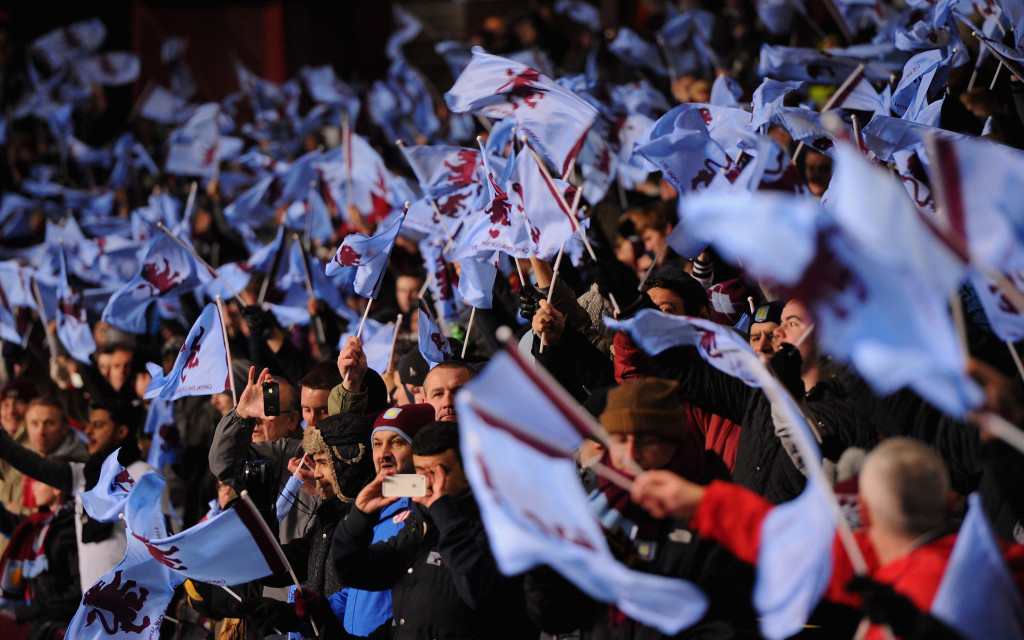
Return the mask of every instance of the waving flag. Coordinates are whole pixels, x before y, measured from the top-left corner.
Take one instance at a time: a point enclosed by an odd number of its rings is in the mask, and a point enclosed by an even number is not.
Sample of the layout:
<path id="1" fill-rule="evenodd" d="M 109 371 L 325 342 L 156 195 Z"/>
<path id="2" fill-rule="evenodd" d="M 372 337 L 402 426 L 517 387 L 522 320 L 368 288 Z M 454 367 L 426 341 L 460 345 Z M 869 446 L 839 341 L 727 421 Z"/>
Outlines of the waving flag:
<path id="1" fill-rule="evenodd" d="M 443 320 L 449 321 L 457 318 L 459 310 L 459 297 L 455 292 L 455 285 L 450 266 L 444 256 L 444 250 L 447 240 L 442 236 L 436 236 L 419 242 L 419 248 L 424 261 L 424 268 L 427 274 L 428 285 L 437 303 Z"/>
<path id="2" fill-rule="evenodd" d="M 624 26 L 619 28 L 614 40 L 608 44 L 608 49 L 623 61 L 630 65 L 646 68 L 662 76 L 668 75 L 663 59 L 657 46 L 644 40 L 632 30 Z"/>
<path id="3" fill-rule="evenodd" d="M 60 276 L 57 286 L 57 335 L 70 355 L 77 360 L 84 363 L 91 363 L 90 356 L 96 351 L 96 344 L 90 327 L 87 320 L 83 297 L 81 291 L 74 291 L 69 284 L 64 247 L 58 247 L 60 263 Z"/>
<path id="4" fill-rule="evenodd" d="M 118 520 L 120 514 L 124 513 L 126 504 L 135 482 L 128 471 L 118 462 L 119 448 L 108 455 L 102 464 L 99 479 L 92 489 L 78 493 L 83 506 L 91 518 L 103 522 L 112 522 Z"/>
<path id="5" fill-rule="evenodd" d="M 916 273 L 892 269 L 845 234 L 821 212 L 820 205 L 811 198 L 761 193 L 709 193 L 685 197 L 685 218 L 680 221 L 713 244 L 726 260 L 741 261 L 752 275 L 780 283 L 792 297 L 805 301 L 814 317 L 823 349 L 840 359 L 851 363 L 879 394 L 889 394 L 907 385 L 949 415 L 962 416 L 982 399 L 978 387 L 966 377 L 964 361 L 948 311 L 947 292 L 935 290 Z"/>
<path id="6" fill-rule="evenodd" d="M 145 432 L 151 434 L 152 439 L 147 460 L 147 464 L 154 469 L 159 471 L 163 470 L 164 464 L 173 464 L 179 462 L 184 450 L 184 440 L 175 419 L 173 401 L 158 397 L 151 401 L 145 425 Z"/>
<path id="7" fill-rule="evenodd" d="M 944 84 L 949 71 L 947 62 L 941 51 L 933 49 L 920 53 L 908 60 L 904 68 L 902 76 L 891 97 L 891 109 L 901 116 L 909 111 L 917 113 L 929 103 L 929 96 L 932 91 L 931 87 Z"/>
<path id="8" fill-rule="evenodd" d="M 474 47 L 472 61 L 445 96 L 449 108 L 456 113 L 468 112 L 498 118 L 514 118 L 518 131 L 527 136 L 544 157 L 563 173 L 567 168 L 570 160 L 577 155 L 586 133 L 597 117 L 597 110 L 580 97 L 565 89 L 536 70 L 514 61 L 485 53 L 480 47 Z"/>
<path id="9" fill-rule="evenodd" d="M 274 175 L 267 175 L 259 180 L 224 208 L 224 215 L 227 221 L 232 224 L 244 224 L 253 227 L 257 227 L 271 220 L 275 212 L 271 205 L 273 198 L 272 187 L 276 179 Z"/>
<path id="10" fill-rule="evenodd" d="M 716 176 L 733 169 L 733 162 L 719 144 L 703 131 L 689 130 L 663 136 L 636 146 L 634 152 L 644 157 L 655 165 L 662 173 L 664 178 L 681 193 L 685 193 L 708 188 Z"/>
<path id="11" fill-rule="evenodd" d="M 435 199 L 459 189 L 484 181 L 485 175 L 480 152 L 473 149 L 439 145 L 428 145 L 406 146 L 402 145 L 402 152 L 416 176 L 419 183 L 425 194 Z"/>
<path id="12" fill-rule="evenodd" d="M 822 126 L 820 113 L 799 107 L 782 107 L 777 111 L 778 121 L 789 132 L 793 139 L 817 151 L 830 156 L 834 155 L 835 138 L 833 134 Z"/>
<path id="13" fill-rule="evenodd" d="M 708 606 L 703 593 L 691 583 L 679 579 L 657 576 L 630 570 L 612 556 L 600 525 L 589 509 L 572 460 L 572 451 L 585 435 L 538 384 L 506 354 L 500 352 L 456 398 L 466 473 L 474 491 L 499 570 L 508 575 L 517 575 L 539 564 L 548 564 L 592 598 L 617 605 L 626 614 L 671 635 L 699 621 Z"/>
<path id="14" fill-rule="evenodd" d="M 134 82 L 138 79 L 140 71 L 140 62 L 138 56 L 129 52 L 105 52 L 85 59 L 72 59 L 72 67 L 82 82 L 88 84 L 98 84 L 106 86 L 119 86 Z"/>
<path id="15" fill-rule="evenodd" d="M 385 49 L 386 54 L 391 60 L 402 55 L 401 47 L 416 38 L 421 31 L 423 26 L 421 22 L 409 12 L 398 5 L 392 5 L 392 13 L 396 28 L 388 39 Z"/>
<path id="16" fill-rule="evenodd" d="M 147 369 L 153 377 L 143 396 L 147 399 L 159 397 L 172 400 L 188 395 L 208 395 L 222 392 L 230 388 L 228 361 L 225 347 L 220 314 L 216 305 L 211 303 L 205 307 L 186 338 L 170 372 L 165 376 L 161 368 L 153 363 L 147 363 Z"/>
<path id="17" fill-rule="evenodd" d="M 554 6 L 554 10 L 556 14 L 564 15 L 571 20 L 587 27 L 594 33 L 600 33 L 601 29 L 601 23 L 599 10 L 592 5 L 582 0 L 557 0 Z"/>
<path id="18" fill-rule="evenodd" d="M 152 85 L 144 96 L 140 98 L 141 106 L 139 112 L 140 116 L 162 124 L 176 124 L 191 117 L 191 110 L 187 100 L 165 89 L 159 85 Z"/>
<path id="19" fill-rule="evenodd" d="M 838 56 L 814 49 L 798 48 L 763 44 L 760 50 L 759 61 L 757 72 L 759 76 L 775 78 L 781 80 L 801 80 L 819 84 L 840 85 L 863 61 L 851 56 Z M 884 64 L 873 61 L 865 63 L 864 75 L 871 81 L 881 80 L 888 81 L 890 71 Z"/>
<path id="20" fill-rule="evenodd" d="M 924 136 L 931 135 L 947 139 L 962 139 L 966 136 L 923 124 L 882 115 L 876 115 L 871 120 L 861 131 L 865 146 L 876 154 L 880 160 L 887 162 L 893 161 L 895 153 L 920 144 Z"/>
<path id="21" fill-rule="evenodd" d="M 211 278 L 206 269 L 197 263 L 194 257 L 185 250 L 176 240 L 164 233 L 150 241 L 147 253 L 136 276 L 112 295 L 102 315 L 102 320 L 116 327 L 132 333 L 141 334 L 146 332 L 146 311 L 150 303 L 159 298 L 176 297 L 200 286 Z"/>
<path id="22" fill-rule="evenodd" d="M 755 90 L 752 99 L 752 111 L 750 128 L 757 128 L 772 121 L 777 111 L 782 107 L 785 96 L 791 92 L 800 89 L 804 83 L 800 81 L 781 81 L 765 78 L 761 85 Z"/>
<path id="23" fill-rule="evenodd" d="M 580 222 L 570 217 L 570 211 L 564 207 L 557 196 L 561 195 L 566 204 L 570 206 L 575 197 L 575 188 L 563 180 L 549 178 L 538 164 L 534 155 L 527 150 L 518 156 L 518 175 L 522 190 L 523 208 L 536 250 L 537 257 L 543 260 L 551 260 L 566 240 L 572 236 Z"/>
<path id="24" fill-rule="evenodd" d="M 431 367 L 441 362 L 452 359 L 453 355 L 449 342 L 434 320 L 426 304 L 419 304 L 418 309 L 418 344 L 420 352 Z"/>
<path id="25" fill-rule="evenodd" d="M 393 179 L 383 160 L 364 137 L 352 133 L 347 146 L 342 145 L 314 160 L 311 166 L 319 175 L 327 190 L 327 196 L 332 199 L 337 209 L 343 212 L 352 204 L 372 222 L 382 221 L 394 208 L 389 200 Z M 306 199 L 309 186 L 309 181 L 305 185 L 306 191 L 299 192 L 295 199 Z"/>
<path id="26" fill-rule="evenodd" d="M 220 106 L 216 103 L 208 103 L 196 109 L 194 114 L 183 127 L 173 130 L 168 138 L 168 149 L 165 167 L 167 173 L 190 176 L 212 177 L 217 173 L 220 156 L 220 132 L 217 122 Z"/>
<path id="27" fill-rule="evenodd" d="M 954 628 L 968 640 L 981 640 L 991 638 L 1024 639 L 1024 607 L 1017 587 L 1007 568 L 998 543 L 989 526 L 979 494 L 973 493 L 968 498 L 968 511 L 960 529 L 939 588 L 932 602 L 931 613 Z"/>
<path id="28" fill-rule="evenodd" d="M 32 42 L 31 48 L 42 54 L 51 68 L 58 68 L 64 61 L 80 55 L 90 53 L 99 48 L 106 36 L 106 27 L 97 17 L 89 20 L 85 20 L 52 30 Z"/>
<path id="29" fill-rule="evenodd" d="M 130 537 L 142 543 L 144 549 L 161 565 L 169 569 L 180 580 L 186 578 L 215 585 L 228 585 L 239 584 L 289 570 L 289 564 L 277 542 L 259 512 L 248 497 L 244 495 L 233 507 L 170 537 L 138 530 L 135 520 L 137 514 L 130 509 L 125 516 L 131 533 Z M 141 479 L 132 493 L 144 487 Z M 159 506 L 159 492 L 153 503 Z M 145 479 L 157 474 L 146 474 Z M 145 485 L 156 482 L 146 480 Z"/>
<path id="30" fill-rule="evenodd" d="M 344 268 L 356 267 L 354 287 L 356 293 L 367 298 L 376 298 L 388 260 L 402 224 L 401 216 L 390 226 L 371 237 L 356 233 L 347 236 L 330 262 L 326 267 L 325 274 L 330 277 Z"/>
<path id="31" fill-rule="evenodd" d="M 827 588 L 832 571 L 832 554 L 837 506 L 819 472 L 810 472 L 804 490 L 797 498 L 774 508 L 762 522 L 753 602 L 761 617 L 759 622 L 761 633 L 771 640 L 782 640 L 800 631 Z M 770 402 L 777 429 L 782 428 L 781 436 L 791 441 L 797 453 L 805 463 L 820 470 L 821 454 L 805 419 L 789 394 L 760 361 L 747 342 L 730 328 L 697 318 L 672 316 L 653 310 L 643 310 L 632 319 L 621 321 L 605 318 L 608 327 L 626 330 L 645 351 L 653 355 L 675 346 L 693 345 L 708 364 L 754 387 L 761 388 Z"/>
<path id="32" fill-rule="evenodd" d="M 714 74 L 715 69 L 722 66 L 720 58 L 710 45 L 713 33 L 715 17 L 711 12 L 690 7 L 688 10 L 669 19 L 658 33 L 659 40 L 665 54 L 670 60 L 670 65 L 677 77 L 687 73 L 698 72 L 706 72 Z"/>
<path id="33" fill-rule="evenodd" d="M 497 273 L 497 267 L 496 263 L 497 251 L 492 257 L 472 256 L 465 256 L 458 258 L 461 269 L 458 286 L 459 293 L 468 306 L 483 309 L 490 309 L 492 305 L 493 288 Z"/>
<path id="34" fill-rule="evenodd" d="M 164 615 L 176 588 L 184 579 L 172 571 L 162 559 L 142 543 L 146 536 L 166 537 L 164 521 L 160 509 L 164 479 L 156 473 L 146 473 L 134 486 L 125 504 L 125 519 L 127 526 L 127 547 L 124 559 L 84 592 L 78 611 L 68 626 L 66 637 L 76 640 L 148 640 L 158 635 Z"/>

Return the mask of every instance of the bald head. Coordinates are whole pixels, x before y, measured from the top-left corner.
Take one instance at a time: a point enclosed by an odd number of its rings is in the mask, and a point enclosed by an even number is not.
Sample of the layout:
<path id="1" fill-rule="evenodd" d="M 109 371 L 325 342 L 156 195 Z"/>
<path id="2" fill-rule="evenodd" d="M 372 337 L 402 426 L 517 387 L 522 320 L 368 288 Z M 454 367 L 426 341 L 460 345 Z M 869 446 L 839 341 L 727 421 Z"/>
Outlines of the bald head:
<path id="1" fill-rule="evenodd" d="M 861 496 L 868 509 L 871 525 L 881 527 L 894 534 L 915 538 L 929 532 L 946 523 L 948 516 L 950 481 L 944 462 L 933 449 L 921 442 L 906 438 L 892 438 L 884 441 L 867 456 L 860 476 Z"/>

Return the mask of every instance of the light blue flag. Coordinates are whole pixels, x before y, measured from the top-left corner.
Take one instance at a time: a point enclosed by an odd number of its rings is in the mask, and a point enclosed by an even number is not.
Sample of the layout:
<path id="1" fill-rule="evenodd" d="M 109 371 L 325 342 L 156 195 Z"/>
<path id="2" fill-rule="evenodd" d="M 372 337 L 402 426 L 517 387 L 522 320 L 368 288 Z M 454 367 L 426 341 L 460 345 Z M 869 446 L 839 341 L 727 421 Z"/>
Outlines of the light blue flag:
<path id="1" fill-rule="evenodd" d="M 168 138 L 168 149 L 165 165 L 165 172 L 178 175 L 195 176 L 210 178 L 216 174 L 219 162 L 221 142 L 217 119 L 220 108 L 217 103 L 209 103 L 199 107 L 185 125 L 171 132 Z"/>
<path id="2" fill-rule="evenodd" d="M 120 329 L 137 334 L 145 333 L 147 329 L 146 311 L 151 303 L 158 298 L 175 298 L 199 287 L 211 279 L 207 269 L 199 264 L 174 238 L 164 232 L 149 241 L 147 252 L 136 275 L 111 296 L 102 314 L 102 320 Z"/>
<path id="3" fill-rule="evenodd" d="M 372 238 L 359 233 L 354 233 L 347 236 L 332 259 L 325 268 L 325 275 L 331 276 L 347 268 L 355 268 L 354 291 L 365 298 L 376 298 L 392 250 L 404 219 L 400 217 L 388 227 L 380 229 Z"/>
<path id="4" fill-rule="evenodd" d="M 68 281 L 65 253 L 63 247 L 58 247 L 60 259 L 60 275 L 57 285 L 57 335 L 69 354 L 78 361 L 85 363 L 91 363 L 90 356 L 96 351 L 96 344 L 89 324 L 86 315 L 82 292 L 73 290 Z"/>
<path id="5" fill-rule="evenodd" d="M 368 368 L 382 374 L 388 369 L 389 363 L 388 359 L 391 354 L 391 347 L 395 333 L 395 322 L 390 322 L 378 328 L 370 334 L 364 330 L 364 335 L 371 335 L 368 339 L 363 341 L 363 350 L 366 356 Z"/>
<path id="6" fill-rule="evenodd" d="M 261 179 L 237 198 L 224 209 L 224 215 L 227 221 L 233 225 L 244 224 L 253 227 L 258 227 L 273 218 L 274 210 L 268 201 L 271 184 L 275 181 L 275 176 L 269 175 Z"/>
<path id="7" fill-rule="evenodd" d="M 144 430 L 152 435 L 152 439 L 147 460 L 147 464 L 158 471 L 163 469 L 164 464 L 173 464 L 180 461 L 184 448 L 184 440 L 175 419 L 173 401 L 159 397 L 153 399 L 148 412 Z"/>
<path id="8" fill-rule="evenodd" d="M 244 583 L 288 570 L 289 565 L 278 543 L 257 509 L 246 494 L 233 507 L 170 537 L 161 531 L 138 532 L 136 519 L 144 514 L 132 510 L 133 500 L 129 500 L 129 508 L 126 512 L 126 524 L 135 535 L 128 537 L 141 540 L 146 550 L 164 566 L 168 567 L 180 579 L 187 578 L 220 586 Z M 162 490 L 163 479 L 153 473 L 148 473 L 138 482 L 133 493 L 152 482 L 146 479 L 156 476 Z M 160 494 L 156 493 L 153 503 L 159 510 Z"/>
<path id="9" fill-rule="evenodd" d="M 125 51 L 108 51 L 93 56 L 71 60 L 71 65 L 75 73 L 84 84 L 97 84 L 107 86 L 119 86 L 131 83 L 138 79 L 141 66 L 139 58 L 136 54 Z"/>
<path id="10" fill-rule="evenodd" d="M 172 400 L 188 395 L 207 395 L 223 392 L 230 387 L 230 374 L 220 314 L 216 305 L 212 303 L 205 307 L 187 336 L 170 372 L 165 376 L 161 367 L 153 363 L 147 363 L 147 369 L 153 377 L 144 394 L 146 400 L 158 397 Z"/>
<path id="11" fill-rule="evenodd" d="M 118 520 L 120 515 L 124 513 L 128 498 L 135 484 L 135 480 L 130 474 L 118 461 L 119 448 L 108 455 L 101 468 L 99 479 L 93 489 L 77 492 L 82 504 L 89 516 L 96 520 L 103 522 L 112 522 Z"/>
<path id="12" fill-rule="evenodd" d="M 1006 566 L 1003 555 L 989 526 L 979 494 L 973 492 L 968 498 L 968 511 L 960 529 L 939 588 L 932 602 L 931 613 L 954 628 L 969 640 L 987 640 L 993 638 L 1016 640 L 1024 638 L 1024 605 L 1017 587 Z"/>
<path id="13" fill-rule="evenodd" d="M 145 545 L 146 538 L 164 538 L 166 534 L 163 515 L 159 512 L 165 479 L 150 471 L 142 476 L 131 491 L 125 505 L 127 544 L 125 555 L 119 564 L 105 574 L 85 592 L 78 610 L 70 623 L 65 637 L 71 640 L 148 640 L 157 636 L 175 588 L 183 582 L 183 577 L 171 571 L 167 558 L 156 553 Z"/>
<path id="14" fill-rule="evenodd" d="M 403 45 L 415 39 L 424 27 L 419 20 L 409 12 L 398 5 L 393 5 L 392 14 L 396 28 L 389 37 L 385 48 L 385 52 L 389 59 L 393 59 L 402 55 L 401 49 Z"/>
<path id="15" fill-rule="evenodd" d="M 879 394 L 889 394 L 907 386 L 948 414 L 961 417 L 983 400 L 978 386 L 966 376 L 966 366 L 948 310 L 948 291 L 938 291 L 916 273 L 892 269 L 860 246 L 831 222 L 814 198 L 762 193 L 714 193 L 686 196 L 686 217 L 679 222 L 695 230 L 729 261 L 741 261 L 751 274 L 782 284 L 794 298 L 803 299 L 815 319 L 820 344 L 825 351 L 853 365 Z"/>
<path id="16" fill-rule="evenodd" d="M 623 61 L 630 65 L 646 68 L 662 76 L 668 75 L 662 56 L 657 46 L 644 40 L 628 27 L 622 26 L 618 31 L 613 41 L 608 44 L 608 49 Z"/>
<path id="17" fill-rule="evenodd" d="M 664 178 L 681 193 L 685 193 L 707 189 L 722 171 L 729 171 L 733 166 L 732 160 L 721 146 L 706 133 L 698 130 L 683 130 L 671 134 L 660 136 L 648 142 L 634 146 L 634 153 L 644 157 L 662 172 Z"/>
<path id="18" fill-rule="evenodd" d="M 496 252 L 489 256 L 463 256 L 458 259 L 461 269 L 458 285 L 458 291 L 467 305 L 480 309 L 490 309 L 492 305 L 493 289 L 497 273 Z"/>
<path id="19" fill-rule="evenodd" d="M 940 50 L 932 49 L 918 54 L 909 59 L 904 67 L 902 77 L 891 95 L 891 109 L 901 116 L 907 113 L 917 114 L 929 104 L 929 95 L 933 86 L 940 86 L 944 84 L 949 72 L 949 65 L 947 60 Z"/>
<path id="20" fill-rule="evenodd" d="M 600 525 L 588 507 L 572 458 L 572 450 L 591 429 L 576 425 L 576 418 L 563 411 L 540 380 L 502 352 L 455 397 L 467 477 L 475 494 L 498 568 L 507 575 L 517 575 L 537 565 L 548 564 L 593 599 L 613 604 L 630 617 L 672 635 L 700 620 L 707 608 L 707 599 L 697 587 L 688 581 L 630 570 L 612 556 Z"/>
<path id="21" fill-rule="evenodd" d="M 562 174 L 567 168 L 570 160 L 576 157 L 588 130 L 597 117 L 597 110 L 580 97 L 556 83 L 536 70 L 509 59 L 487 54 L 481 47 L 474 47 L 472 61 L 445 96 L 448 107 L 457 114 L 467 112 L 497 118 L 514 118 L 518 134 L 527 136 L 536 149 Z"/>
<path id="22" fill-rule="evenodd" d="M 594 33 L 600 33 L 601 29 L 600 11 L 592 5 L 582 0 L 557 0 L 554 6 L 555 13 L 565 16 L 574 22 L 584 25 Z"/>
<path id="23" fill-rule="evenodd" d="M 783 104 L 784 98 L 790 92 L 800 89 L 803 85 L 803 81 L 781 81 L 765 78 L 755 91 L 752 97 L 752 111 L 750 127 L 757 128 L 772 121 L 775 114 Z"/>
<path id="24" fill-rule="evenodd" d="M 418 309 L 418 347 L 424 358 L 432 368 L 438 363 L 452 359 L 453 354 L 448 340 L 436 323 L 426 304 L 419 304 Z"/>
<path id="25" fill-rule="evenodd" d="M 275 504 L 275 513 L 278 521 L 283 520 L 290 511 L 294 502 L 302 488 L 303 482 L 301 478 L 293 475 L 288 480 Z"/>

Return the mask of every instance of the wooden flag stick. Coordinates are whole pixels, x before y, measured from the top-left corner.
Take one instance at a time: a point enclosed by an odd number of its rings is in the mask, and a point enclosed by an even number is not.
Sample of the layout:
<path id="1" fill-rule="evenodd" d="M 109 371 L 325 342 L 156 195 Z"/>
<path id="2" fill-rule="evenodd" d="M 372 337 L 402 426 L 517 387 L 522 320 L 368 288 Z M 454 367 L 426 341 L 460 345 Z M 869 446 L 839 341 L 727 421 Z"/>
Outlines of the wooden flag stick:
<path id="1" fill-rule="evenodd" d="M 387 368 L 385 372 L 392 370 L 392 362 L 397 341 L 398 336 L 402 325 L 403 318 L 404 318 L 403 314 L 399 313 L 396 318 L 395 328 L 394 331 L 389 352 Z"/>
<path id="2" fill-rule="evenodd" d="M 304 246 L 300 241 L 298 233 L 293 233 L 293 241 L 299 246 L 303 265 L 304 277 L 308 296 L 314 300 L 315 297 L 312 280 L 312 273 L 309 266 L 309 259 Z M 315 314 L 311 314 L 311 318 L 317 333 L 318 342 L 321 344 L 326 344 L 326 335 L 321 318 Z"/>
<path id="3" fill-rule="evenodd" d="M 1012 342 L 1006 341 L 1006 345 L 1010 352 L 1020 376 L 1024 381 L 1024 362 L 1022 362 L 1021 358 L 1015 346 Z"/>
<path id="4" fill-rule="evenodd" d="M 366 307 L 362 316 L 357 332 L 356 337 L 361 339 L 361 333 L 364 327 L 368 314 L 373 302 L 373 298 L 368 298 Z"/>
<path id="5" fill-rule="evenodd" d="M 560 266 L 564 251 L 565 242 L 563 242 L 556 257 L 553 270 L 546 301 L 550 306 Z M 545 333 L 542 331 L 541 338 L 541 343 L 538 352 L 543 353 L 545 344 Z"/>
<path id="6" fill-rule="evenodd" d="M 471 313 L 467 327 L 466 332 L 465 339 L 463 342 L 463 344 L 460 358 L 465 359 L 466 355 L 469 341 L 470 334 L 472 329 L 475 317 L 476 312 L 476 308 L 475 306 L 471 308 Z"/>
<path id="7" fill-rule="evenodd" d="M 228 364 L 228 379 L 232 396 L 233 406 L 237 406 L 237 395 L 233 373 L 232 360 L 230 348 L 224 320 L 225 315 L 221 296 L 217 295 L 215 300 L 218 309 L 222 335 Z"/>
<path id="8" fill-rule="evenodd" d="M 161 221 L 157 223 L 158 227 L 180 245 L 201 264 L 205 267 L 212 276 L 221 280 L 232 293 L 235 300 L 244 308 L 247 306 L 241 298 L 240 293 L 212 267 L 201 257 L 197 254 L 195 250 L 171 232 Z"/>
<path id="9" fill-rule="evenodd" d="M 666 243 L 659 251 L 653 260 L 651 265 L 645 272 L 638 285 L 637 290 L 642 291 L 650 276 L 656 268 L 660 259 L 664 256 L 670 246 Z"/>
<path id="10" fill-rule="evenodd" d="M 51 360 L 56 360 L 58 351 L 55 337 L 49 326 L 45 308 L 41 294 L 34 276 L 33 275 L 32 280 L 33 295 L 36 299 L 39 316 L 44 328 L 48 347 L 50 354 Z"/>

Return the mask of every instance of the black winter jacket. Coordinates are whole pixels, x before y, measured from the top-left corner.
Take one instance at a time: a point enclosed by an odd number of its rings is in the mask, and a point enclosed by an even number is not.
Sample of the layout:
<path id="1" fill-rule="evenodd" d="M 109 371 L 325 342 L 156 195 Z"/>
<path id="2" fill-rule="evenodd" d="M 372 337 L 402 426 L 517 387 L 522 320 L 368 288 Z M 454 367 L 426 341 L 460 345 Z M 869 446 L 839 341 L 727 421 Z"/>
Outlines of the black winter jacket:
<path id="1" fill-rule="evenodd" d="M 676 347 L 651 358 L 652 367 L 658 376 L 679 381 L 683 399 L 742 425 L 733 477 L 735 482 L 756 492 L 775 504 L 794 499 L 803 489 L 807 479 L 792 461 L 775 432 L 770 402 L 761 390 L 749 387 L 738 378 L 727 375 L 704 362 L 693 347 Z M 823 439 L 822 450 L 825 457 L 835 461 L 846 448 L 853 446 L 869 449 L 877 442 L 876 428 L 866 413 L 860 410 L 839 378 L 823 379 L 806 394 L 806 405 Z"/>
<path id="2" fill-rule="evenodd" d="M 335 531 L 332 552 L 339 579 L 348 586 L 369 590 L 392 589 L 393 615 L 392 639 L 397 640 L 459 640 L 503 638 L 518 639 L 537 636 L 527 630 L 521 580 L 504 578 L 497 568 L 472 494 L 468 490 L 456 497 L 442 496 L 427 510 L 415 504 L 401 532 L 388 540 L 371 544 L 373 524 L 377 522 L 378 514 L 365 514 L 353 508 Z"/>

